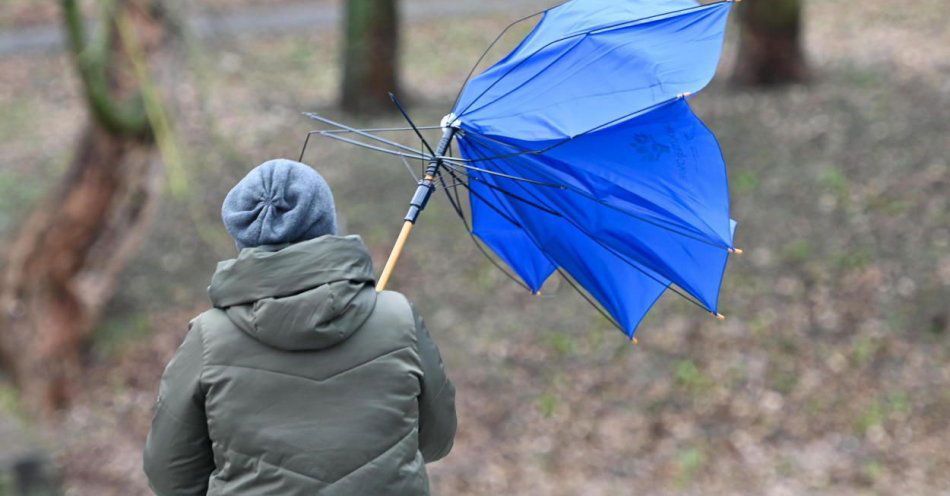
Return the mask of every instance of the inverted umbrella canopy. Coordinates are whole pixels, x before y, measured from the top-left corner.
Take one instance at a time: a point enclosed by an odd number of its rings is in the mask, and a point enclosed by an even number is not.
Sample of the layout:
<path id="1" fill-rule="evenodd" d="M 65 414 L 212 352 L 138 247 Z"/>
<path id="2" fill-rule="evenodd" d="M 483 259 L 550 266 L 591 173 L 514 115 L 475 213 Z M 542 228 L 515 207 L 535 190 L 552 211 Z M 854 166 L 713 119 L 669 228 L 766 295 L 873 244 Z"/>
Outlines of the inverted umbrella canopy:
<path id="1" fill-rule="evenodd" d="M 482 169 L 530 179 L 547 184 L 512 181 L 485 172 L 469 171 L 473 231 L 536 292 L 556 267 L 561 267 L 602 304 L 629 336 L 654 302 L 673 283 L 716 314 L 719 290 L 736 225 L 729 217 L 729 195 L 724 161 L 715 137 L 690 109 L 685 97 L 703 88 L 712 79 L 719 60 L 730 2 L 700 6 L 690 0 L 648 1 L 574 0 L 546 12 L 542 20 L 514 51 L 467 84 L 453 111 L 461 132 L 456 135 L 463 158 Z"/>
<path id="2" fill-rule="evenodd" d="M 465 84 L 451 112 L 442 123 L 442 140 L 432 149 L 410 119 L 410 128 L 355 129 L 313 114 L 307 115 L 336 128 L 316 133 L 392 155 L 428 162 L 397 242 L 376 287 L 384 289 L 416 220 L 440 181 L 452 204 L 471 231 L 504 261 L 531 291 L 538 292 L 553 271 L 566 273 L 603 307 L 615 323 L 629 338 L 656 300 L 669 288 L 717 316 L 719 292 L 729 254 L 734 252 L 733 237 L 736 224 L 729 216 L 729 197 L 725 164 L 716 138 L 691 110 L 687 98 L 708 84 L 718 66 L 731 0 L 702 5 L 690 0 L 572 0 L 544 12 L 543 18 L 510 54 Z M 421 138 L 426 150 L 415 149 L 373 133 L 412 130 Z M 457 196 L 453 198 L 451 185 L 468 188 L 472 223 L 468 225 Z M 453 139 L 458 142 L 461 158 L 446 155 Z"/>

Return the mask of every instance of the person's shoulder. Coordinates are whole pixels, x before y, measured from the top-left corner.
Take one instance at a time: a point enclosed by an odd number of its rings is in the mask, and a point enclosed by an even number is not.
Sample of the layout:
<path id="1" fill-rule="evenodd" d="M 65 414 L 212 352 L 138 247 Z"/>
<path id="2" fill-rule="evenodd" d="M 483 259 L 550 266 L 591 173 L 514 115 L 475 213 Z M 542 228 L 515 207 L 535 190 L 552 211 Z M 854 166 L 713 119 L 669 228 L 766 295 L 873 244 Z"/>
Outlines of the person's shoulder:
<path id="1" fill-rule="evenodd" d="M 377 293 L 376 311 L 406 313 L 411 315 L 414 310 L 410 300 L 403 294 L 396 291 L 385 290 Z"/>
<path id="2" fill-rule="evenodd" d="M 386 290 L 378 293 L 375 308 L 371 320 L 377 323 L 385 323 L 389 327 L 397 327 L 407 329 L 415 329 L 415 312 L 412 305 L 406 296 L 399 292 Z"/>
<path id="3" fill-rule="evenodd" d="M 232 326 L 231 322 L 224 311 L 213 307 L 199 314 L 189 322 L 190 332 L 205 333 L 211 329 L 219 328 L 223 326 Z"/>
<path id="4" fill-rule="evenodd" d="M 190 329 L 189 334 L 195 334 L 201 342 L 206 354 L 212 354 L 215 350 L 223 348 L 227 349 L 232 347 L 245 345 L 249 338 L 233 323 L 224 310 L 216 308 L 211 308 L 198 315 L 189 322 Z"/>

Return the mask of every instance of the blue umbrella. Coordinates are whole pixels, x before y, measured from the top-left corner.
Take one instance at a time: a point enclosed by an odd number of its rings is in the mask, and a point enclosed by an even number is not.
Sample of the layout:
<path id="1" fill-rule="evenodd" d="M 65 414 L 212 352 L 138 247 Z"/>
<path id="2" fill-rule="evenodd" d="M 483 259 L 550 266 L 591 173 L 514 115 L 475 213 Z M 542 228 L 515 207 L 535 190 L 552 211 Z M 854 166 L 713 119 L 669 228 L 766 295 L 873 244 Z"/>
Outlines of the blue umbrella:
<path id="1" fill-rule="evenodd" d="M 322 134 L 362 145 L 340 133 L 355 133 L 380 143 L 369 147 L 388 153 L 427 160 L 428 165 L 414 197 L 402 231 L 377 287 L 384 288 L 414 223 L 438 183 L 445 185 L 454 209 L 464 218 L 457 186 L 468 189 L 472 231 L 535 293 L 555 271 L 563 271 L 597 301 L 620 329 L 632 339 L 639 321 L 668 288 L 717 316 L 719 292 L 729 253 L 735 253 L 725 163 L 714 135 L 691 110 L 687 99 L 710 82 L 718 65 L 731 1 L 700 5 L 691 0 L 572 0 L 544 12 L 541 20 L 511 53 L 465 84 L 450 115 L 443 120 L 441 142 L 427 153 L 312 115 L 338 128 Z M 460 157 L 446 155 L 453 140 L 459 145 Z"/>

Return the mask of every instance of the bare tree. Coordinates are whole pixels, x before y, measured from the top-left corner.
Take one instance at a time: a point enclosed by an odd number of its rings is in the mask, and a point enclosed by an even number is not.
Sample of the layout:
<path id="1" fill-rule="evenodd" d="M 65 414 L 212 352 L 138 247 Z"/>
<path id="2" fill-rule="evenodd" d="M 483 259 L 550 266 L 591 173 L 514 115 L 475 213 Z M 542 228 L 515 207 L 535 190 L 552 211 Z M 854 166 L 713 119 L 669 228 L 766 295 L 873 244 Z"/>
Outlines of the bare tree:
<path id="1" fill-rule="evenodd" d="M 744 0 L 739 8 L 739 13 L 742 25 L 738 61 L 733 77 L 737 83 L 755 86 L 775 85 L 805 81 L 810 77 L 801 42 L 802 20 L 802 0 Z"/>
<path id="2" fill-rule="evenodd" d="M 10 373 L 29 404 L 50 412 L 69 403 L 80 368 L 80 350 L 112 294 L 118 274 L 136 250 L 149 225 L 162 189 L 162 165 L 155 152 L 153 117 L 143 88 L 142 67 L 156 74 L 163 74 L 173 59 L 169 48 L 175 32 L 166 11 L 157 0 L 103 0 L 101 26 L 95 37 L 89 34 L 76 0 L 61 0 L 64 25 L 90 117 L 79 135 L 73 160 L 52 193 L 25 219 L 12 245 L 0 285 L 0 345 L 4 369 Z"/>
<path id="3" fill-rule="evenodd" d="M 398 6 L 396 0 L 347 0 L 344 31 L 345 35 L 343 59 L 342 108 L 350 112 L 363 113 L 376 113 L 390 111 L 394 108 L 388 97 L 388 92 L 398 92 Z"/>

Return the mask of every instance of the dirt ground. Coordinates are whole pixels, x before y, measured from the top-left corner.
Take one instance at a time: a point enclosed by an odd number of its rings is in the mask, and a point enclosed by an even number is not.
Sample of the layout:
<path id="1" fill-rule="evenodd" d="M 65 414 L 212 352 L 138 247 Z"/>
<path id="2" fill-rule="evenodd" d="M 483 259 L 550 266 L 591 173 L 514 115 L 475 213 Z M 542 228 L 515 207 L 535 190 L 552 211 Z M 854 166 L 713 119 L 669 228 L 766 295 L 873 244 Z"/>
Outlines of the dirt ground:
<path id="1" fill-rule="evenodd" d="M 460 431 L 451 456 L 429 467 L 435 494 L 637 495 L 927 495 L 950 494 L 950 139 L 950 4 L 942 0 L 912 0 L 907 2 L 815 0 L 807 3 L 807 51 L 815 73 L 811 84 L 758 92 L 729 86 L 726 78 L 734 48 L 731 41 L 721 77 L 691 103 L 721 141 L 729 166 L 737 240 L 745 255 L 732 258 L 719 306 L 729 319 L 720 323 L 671 295 L 664 296 L 638 330 L 639 345 L 634 347 L 555 277 L 538 297 L 525 294 L 481 258 L 446 203 L 438 200 L 425 212 L 393 284 L 419 304 L 458 388 Z M 197 47 L 188 59 L 190 77 L 176 91 L 184 109 L 178 130 L 188 167 L 169 173 L 188 188 L 168 194 L 152 234 L 122 280 L 122 287 L 88 351 L 89 368 L 84 398 L 46 430 L 66 474 L 67 495 L 149 495 L 140 468 L 140 454 L 162 368 L 182 338 L 187 321 L 208 303 L 204 291 L 216 261 L 235 253 L 216 215 L 225 191 L 249 168 L 276 155 L 295 158 L 309 124 L 299 112 L 312 109 L 353 122 L 331 109 L 338 78 L 335 33 L 297 33 L 252 39 L 220 39 Z M 54 55 L 0 58 L 0 248 L 67 161 L 83 115 L 68 59 Z M 385 259 L 413 185 L 401 163 L 320 141 L 306 157 L 333 185 L 346 230 L 363 235 L 379 265 Z M 405 86 L 419 120 L 433 124 L 447 111 L 467 68 L 508 17 L 491 16 L 417 25 L 406 31 L 403 61 Z M 399 125 L 396 119 L 386 118 L 356 124 Z M 439 46 L 452 57 L 432 57 L 432 46 Z"/>

